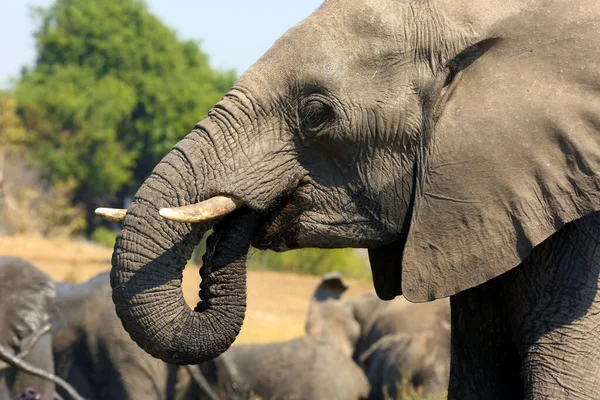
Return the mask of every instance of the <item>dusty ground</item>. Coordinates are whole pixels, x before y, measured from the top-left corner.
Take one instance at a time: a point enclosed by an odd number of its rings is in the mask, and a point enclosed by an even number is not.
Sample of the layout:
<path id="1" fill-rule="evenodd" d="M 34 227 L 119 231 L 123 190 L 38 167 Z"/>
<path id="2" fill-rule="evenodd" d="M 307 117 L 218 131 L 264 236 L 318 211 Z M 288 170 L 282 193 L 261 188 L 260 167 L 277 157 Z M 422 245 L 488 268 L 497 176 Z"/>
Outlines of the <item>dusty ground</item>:
<path id="1" fill-rule="evenodd" d="M 304 322 L 309 299 L 319 281 L 319 277 L 312 277 L 263 271 L 248 271 L 248 306 L 245 323 L 236 343 L 246 343 L 280 341 L 302 335 L 304 331 Z M 63 239 L 48 240 L 43 238 L 19 236 L 11 237 L 0 236 L 0 255 L 19 256 L 33 263 L 59 281 L 80 282 L 110 268 L 110 259 L 112 250 L 86 242 Z M 197 303 L 199 278 L 197 268 L 187 268 L 184 273 L 184 296 L 191 305 Z M 372 291 L 372 283 L 348 281 L 350 288 L 344 296 L 354 296 Z"/>

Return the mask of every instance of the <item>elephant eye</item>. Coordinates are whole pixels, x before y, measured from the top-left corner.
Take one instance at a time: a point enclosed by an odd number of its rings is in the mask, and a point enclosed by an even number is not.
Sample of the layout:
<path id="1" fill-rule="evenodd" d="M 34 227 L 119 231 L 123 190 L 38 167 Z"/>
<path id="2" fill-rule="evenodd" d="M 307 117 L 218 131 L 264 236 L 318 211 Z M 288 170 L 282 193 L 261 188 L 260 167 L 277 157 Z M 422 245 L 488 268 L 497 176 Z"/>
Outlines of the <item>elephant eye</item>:
<path id="1" fill-rule="evenodd" d="M 301 108 L 300 117 L 302 129 L 307 132 L 315 133 L 322 129 L 327 122 L 333 118 L 334 114 L 333 108 L 329 105 L 320 100 L 312 99 L 305 102 Z"/>

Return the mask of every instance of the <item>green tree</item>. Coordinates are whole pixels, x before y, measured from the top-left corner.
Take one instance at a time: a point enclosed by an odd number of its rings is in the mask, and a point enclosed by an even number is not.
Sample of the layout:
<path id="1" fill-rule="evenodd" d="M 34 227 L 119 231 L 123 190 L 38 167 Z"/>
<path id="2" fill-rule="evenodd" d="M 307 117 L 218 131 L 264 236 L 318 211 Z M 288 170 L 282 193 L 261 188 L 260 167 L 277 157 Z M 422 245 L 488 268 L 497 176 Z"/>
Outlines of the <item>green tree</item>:
<path id="1" fill-rule="evenodd" d="M 27 137 L 25 129 L 23 128 L 21 120 L 16 113 L 15 102 L 8 92 L 0 92 L 0 152 L 4 153 L 4 152 L 21 147 Z"/>
<path id="2" fill-rule="evenodd" d="M 39 233 L 53 235 L 67 235 L 82 228 L 84 221 L 82 210 L 70 204 L 73 196 L 73 188 L 72 181 L 66 181 L 51 186 L 41 178 L 37 170 L 29 164 L 30 154 L 25 146 L 27 142 L 28 135 L 16 111 L 14 99 L 7 93 L 0 93 L 0 233 L 6 234 L 21 233 Z"/>
<path id="3" fill-rule="evenodd" d="M 120 124 L 129 118 L 136 99 L 132 88 L 111 76 L 97 77 L 90 69 L 73 66 L 53 66 L 51 74 L 38 72 L 26 75 L 16 92 L 22 109 L 23 118 L 29 131 L 33 133 L 30 137 L 29 143 L 35 153 L 35 157 L 53 182 L 61 182 L 73 178 L 78 184 L 79 200 L 88 201 L 94 196 L 100 196 L 106 193 L 115 194 L 122 186 L 130 181 L 136 152 L 126 148 L 118 139 L 118 129 Z"/>
<path id="4" fill-rule="evenodd" d="M 92 223 L 91 211 L 99 204 L 120 206 L 124 197 L 132 194 L 166 152 L 194 126 L 233 84 L 236 74 L 232 71 L 222 72 L 211 69 L 206 55 L 201 51 L 197 42 L 179 40 L 174 32 L 148 11 L 142 0 L 108 0 L 100 2 L 85 0 L 56 0 L 51 7 L 35 11 L 41 23 L 35 35 L 38 55 L 34 68 L 30 71 L 25 70 L 15 92 L 20 113 L 29 132 L 29 144 L 42 171 L 53 182 L 71 180 L 77 181 L 76 200 L 85 204 Z"/>

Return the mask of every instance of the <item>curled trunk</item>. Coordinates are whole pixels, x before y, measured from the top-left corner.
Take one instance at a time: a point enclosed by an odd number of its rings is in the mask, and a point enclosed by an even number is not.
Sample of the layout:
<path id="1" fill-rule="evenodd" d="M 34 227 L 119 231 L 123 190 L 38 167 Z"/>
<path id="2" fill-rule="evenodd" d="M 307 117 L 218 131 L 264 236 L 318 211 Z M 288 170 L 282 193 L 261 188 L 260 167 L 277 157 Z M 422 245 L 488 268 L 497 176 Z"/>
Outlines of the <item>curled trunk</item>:
<path id="1" fill-rule="evenodd" d="M 194 364 L 216 357 L 233 343 L 243 323 L 246 305 L 246 257 L 258 217 L 246 209 L 238 210 L 216 225 L 207 245 L 207 250 L 201 270 L 200 301 L 193 311 L 186 305 L 181 288 L 183 269 L 193 250 L 207 230 L 211 228 L 210 224 L 180 224 L 167 221 L 158 214 L 161 208 L 194 203 L 212 196 L 210 189 L 197 182 L 189 153 L 199 148 L 207 149 L 197 143 L 201 135 L 191 134 L 178 145 L 156 168 L 138 192 L 127 213 L 122 230 L 117 239 L 112 261 L 111 282 L 116 310 L 126 330 L 137 344 L 153 356 L 173 364 Z"/>

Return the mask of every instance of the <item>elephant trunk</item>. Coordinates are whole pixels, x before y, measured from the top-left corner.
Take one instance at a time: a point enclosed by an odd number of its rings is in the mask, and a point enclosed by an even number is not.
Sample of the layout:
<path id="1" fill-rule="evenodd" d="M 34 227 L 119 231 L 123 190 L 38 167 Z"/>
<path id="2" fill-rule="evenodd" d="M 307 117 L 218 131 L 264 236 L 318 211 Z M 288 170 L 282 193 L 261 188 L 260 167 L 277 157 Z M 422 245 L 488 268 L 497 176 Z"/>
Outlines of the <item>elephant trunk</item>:
<path id="1" fill-rule="evenodd" d="M 195 131 L 182 140 L 157 166 L 138 192 L 126 215 L 123 228 L 117 238 L 112 260 L 111 283 L 116 310 L 126 330 L 137 344 L 153 356 L 174 364 L 194 364 L 214 358 L 224 351 L 233 343 L 243 323 L 246 304 L 246 257 L 258 218 L 246 208 L 238 210 L 216 225 L 208 243 L 208 248 L 201 271 L 200 301 L 193 311 L 185 303 L 181 287 L 183 269 L 193 250 L 207 230 L 212 227 L 210 223 L 194 224 L 173 223 L 164 219 L 158 214 L 161 208 L 194 203 L 217 195 L 208 182 L 197 181 L 210 173 L 213 182 L 219 170 L 208 160 L 216 160 L 214 138 L 204 131 Z M 203 160 L 200 166 L 190 161 L 199 159 L 199 152 Z"/>

